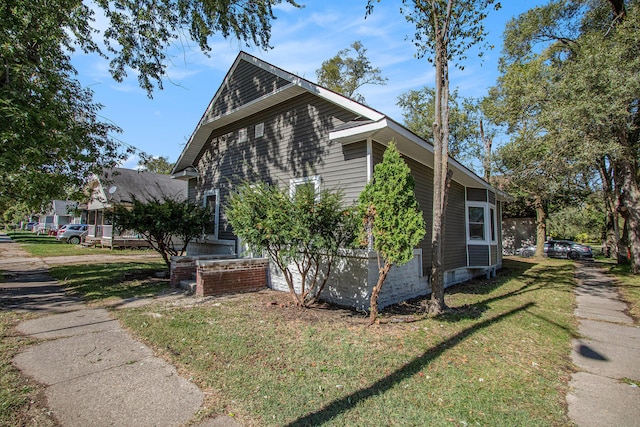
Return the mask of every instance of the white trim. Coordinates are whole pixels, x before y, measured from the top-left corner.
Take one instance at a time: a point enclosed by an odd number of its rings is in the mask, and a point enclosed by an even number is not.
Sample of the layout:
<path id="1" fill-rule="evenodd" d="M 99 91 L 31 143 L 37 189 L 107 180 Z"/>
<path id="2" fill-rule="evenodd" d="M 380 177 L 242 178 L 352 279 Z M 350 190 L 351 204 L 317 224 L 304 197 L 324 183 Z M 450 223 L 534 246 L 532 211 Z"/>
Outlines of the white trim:
<path id="1" fill-rule="evenodd" d="M 466 240 L 468 245 L 498 245 L 497 213 L 496 205 L 487 202 L 477 201 L 469 201 L 467 200 L 465 204 L 465 216 Z M 483 208 L 483 221 L 484 219 L 483 227 L 484 239 L 471 239 L 470 234 L 469 211 L 470 206 L 471 207 Z M 491 226 L 492 222 L 495 233 L 495 240 L 491 238 Z M 494 212 L 493 219 L 491 216 L 491 212 L 492 208 Z M 469 254 L 467 249 L 467 262 L 469 259 Z"/>
<path id="2" fill-rule="evenodd" d="M 207 198 L 211 196 L 215 196 L 214 219 L 214 230 L 213 239 L 218 241 L 219 221 L 220 197 L 220 189 L 213 189 L 212 190 L 208 190 L 203 193 L 203 208 L 207 208 Z"/>
<path id="3" fill-rule="evenodd" d="M 366 178 L 367 176 L 367 182 L 371 182 L 373 178 L 373 150 L 372 146 L 373 146 L 371 138 L 367 138 L 366 145 L 366 153 L 367 173 Z"/>
<path id="4" fill-rule="evenodd" d="M 254 138 L 261 138 L 264 134 L 264 122 L 262 122 L 255 125 L 254 136 Z"/>
<path id="5" fill-rule="evenodd" d="M 294 197 L 297 187 L 298 186 L 310 182 L 314 183 L 314 189 L 317 198 L 320 194 L 320 187 L 321 179 L 319 175 L 309 177 L 295 178 L 290 179 L 289 187 L 290 197 Z"/>

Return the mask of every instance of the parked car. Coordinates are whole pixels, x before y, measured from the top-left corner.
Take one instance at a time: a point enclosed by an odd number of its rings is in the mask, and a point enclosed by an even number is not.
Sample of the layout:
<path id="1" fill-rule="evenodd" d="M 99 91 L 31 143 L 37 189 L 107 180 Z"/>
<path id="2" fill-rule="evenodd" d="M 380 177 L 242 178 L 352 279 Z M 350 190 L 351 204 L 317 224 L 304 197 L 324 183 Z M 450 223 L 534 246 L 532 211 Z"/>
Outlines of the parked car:
<path id="1" fill-rule="evenodd" d="M 87 234 L 88 226 L 85 224 L 68 224 L 63 230 L 59 230 L 56 236 L 56 240 L 73 244 L 77 244 L 81 243 L 84 238 Z"/>
<path id="2" fill-rule="evenodd" d="M 544 243 L 544 254 L 549 257 L 556 258 L 564 258 L 576 260 L 583 259 L 589 259 L 593 258 L 593 253 L 591 247 L 567 240 L 550 240 Z M 516 254 L 525 257 L 530 257 L 535 255 L 536 248 L 534 245 L 516 250 Z"/>
<path id="3" fill-rule="evenodd" d="M 25 230 L 29 231 L 33 231 L 34 227 L 39 223 L 35 222 L 28 222 L 24 227 Z"/>

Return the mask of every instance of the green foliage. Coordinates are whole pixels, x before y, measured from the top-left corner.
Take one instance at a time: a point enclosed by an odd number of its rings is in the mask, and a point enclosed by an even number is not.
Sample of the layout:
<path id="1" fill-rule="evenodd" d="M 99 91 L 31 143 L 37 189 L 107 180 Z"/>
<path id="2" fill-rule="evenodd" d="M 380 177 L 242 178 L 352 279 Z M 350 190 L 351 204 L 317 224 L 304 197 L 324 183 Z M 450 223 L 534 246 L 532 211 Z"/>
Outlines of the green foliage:
<path id="1" fill-rule="evenodd" d="M 183 0 L 179 1 L 167 0 L 129 0 L 114 2 L 107 0 L 99 0 L 95 3 L 100 7 L 111 25 L 102 34 L 106 49 L 100 49 L 96 44 L 83 46 L 110 58 L 111 74 L 116 81 L 122 81 L 127 75 L 127 70 L 131 69 L 138 73 L 139 84 L 151 95 L 155 84 L 162 89 L 162 78 L 165 74 L 167 65 L 166 54 L 168 48 L 186 34 L 197 43 L 203 52 L 211 51 L 210 39 L 214 34 L 219 34 L 226 38 L 232 37 L 248 46 L 252 44 L 264 49 L 268 48 L 272 21 L 276 18 L 272 8 L 284 2 L 297 7 L 301 7 L 293 0 Z"/>
<path id="2" fill-rule="evenodd" d="M 375 166 L 373 180 L 367 184 L 359 199 L 359 211 L 363 221 L 361 236 L 364 243 L 373 242 L 373 248 L 379 255 L 385 264 L 400 265 L 405 264 L 413 258 L 413 250 L 420 242 L 426 233 L 424 220 L 415 197 L 414 188 L 415 184 L 409 168 L 404 161 L 396 147 L 394 142 L 390 142 L 384 154 L 383 161 Z"/>
<path id="3" fill-rule="evenodd" d="M 640 186 L 637 169 L 640 143 L 640 112 L 638 108 L 640 97 L 640 4 L 636 1 L 553 1 L 523 14 L 508 25 L 505 34 L 505 53 L 499 87 L 503 94 L 503 117 L 516 137 L 511 142 L 511 156 L 519 166 L 511 169 L 511 177 L 521 181 L 531 196 L 542 197 L 550 204 L 559 205 L 558 196 L 565 199 L 573 192 L 566 205 L 581 206 L 580 194 L 600 185 L 607 203 L 605 207 L 609 224 L 617 224 L 619 214 L 629 221 L 628 236 L 612 228 L 609 234 L 617 248 L 628 237 L 636 270 L 640 271 L 640 234 L 636 225 L 640 222 Z M 560 234 L 572 234 L 576 231 L 561 230 Z"/>
<path id="4" fill-rule="evenodd" d="M 340 93 L 361 103 L 365 103 L 364 97 L 356 91 L 365 84 L 385 85 L 388 79 L 381 77 L 381 70 L 372 66 L 366 55 L 366 51 L 361 42 L 357 41 L 351 44 L 351 48 L 344 49 L 338 52 L 337 55 L 328 60 L 324 61 L 321 66 L 316 72 L 318 83 L 336 92 Z M 357 54 L 355 58 L 349 56 L 351 49 Z"/>
<path id="5" fill-rule="evenodd" d="M 373 178 L 365 187 L 359 197 L 358 209 L 360 218 L 362 218 L 361 241 L 363 245 L 371 244 L 378 256 L 379 278 L 371 293 L 370 302 L 370 324 L 375 321 L 377 314 L 377 298 L 392 265 L 403 265 L 413 259 L 413 250 L 426 235 L 425 223 L 414 193 L 415 184 L 409 168 L 402 158 L 392 140 L 385 151 L 382 162 L 375 166 Z"/>
<path id="6" fill-rule="evenodd" d="M 101 106 L 93 102 L 93 92 L 81 86 L 75 78 L 76 71 L 71 64 L 70 55 L 77 49 L 87 53 L 96 52 L 110 61 L 110 71 L 115 81 L 122 81 L 131 70 L 137 75 L 140 85 L 150 96 L 156 85 L 161 88 L 167 65 L 167 50 L 187 33 L 206 52 L 210 51 L 209 38 L 216 33 L 264 48 L 268 47 L 274 7 L 284 2 L 298 7 L 294 0 L 179 0 L 127 0 L 121 1 L 99 0 L 89 5 L 73 0 L 7 0 L 0 9 L 0 187 L 0 207 L 20 200 L 36 211 L 46 202 L 56 198 L 61 198 L 82 187 L 93 173 L 99 174 L 104 168 L 112 167 L 132 154 L 134 148 L 121 143 L 111 136 L 120 131 L 115 125 L 102 121 L 99 115 Z M 102 33 L 94 24 L 95 14 L 91 7 L 99 9 L 108 21 Z"/>
<path id="7" fill-rule="evenodd" d="M 140 200 L 135 195 L 131 195 L 132 201 L 132 207 L 120 205 L 115 207 L 113 213 L 113 221 L 115 229 L 120 232 L 130 230 L 140 234 L 144 240 L 148 242 L 152 248 L 161 254 L 167 266 L 170 267 L 170 256 L 175 255 L 183 255 L 189 242 L 194 238 L 200 236 L 207 225 L 214 220 L 209 210 L 185 200 L 179 200 L 166 196 L 162 198 L 151 197 L 146 200 Z"/>
<path id="8" fill-rule="evenodd" d="M 0 206 L 22 201 L 35 211 L 54 198 L 63 198 L 68 187 L 82 185 L 91 173 L 124 158 L 128 153 L 109 135 L 119 130 L 114 126 L 100 121 L 98 114 L 101 106 L 93 102 L 91 90 L 82 88 L 74 76 L 75 71 L 70 64 L 70 54 L 73 42 L 85 40 L 90 36 L 88 20 L 92 13 L 86 6 L 74 1 L 15 0 L 4 4 L 0 11 L 0 59 L 3 68 L 0 74 Z"/>
<path id="9" fill-rule="evenodd" d="M 162 156 L 156 157 L 150 156 L 152 157 L 144 158 L 138 162 L 138 166 L 144 168 L 150 172 L 168 175 L 170 175 L 173 169 L 174 164 L 168 161 L 168 157 Z"/>
<path id="10" fill-rule="evenodd" d="M 554 238 L 574 240 L 582 242 L 592 242 L 601 240 L 606 224 L 606 214 L 602 207 L 602 203 L 590 203 L 586 202 L 579 206 L 569 206 L 549 215 L 547 231 L 548 235 Z"/>
<path id="11" fill-rule="evenodd" d="M 226 213 L 235 233 L 255 252 L 267 252 L 285 277 L 291 294 L 296 304 L 307 306 L 318 299 L 329 277 L 332 266 L 341 249 L 349 246 L 355 238 L 355 216 L 351 208 L 343 206 L 341 191 L 334 192 L 324 189 L 318 193 L 312 184 L 299 185 L 293 195 L 277 186 L 262 183 L 252 184 L 245 182 L 230 196 Z M 296 290 L 293 268 L 301 276 L 300 286 Z"/>
<path id="12" fill-rule="evenodd" d="M 449 154 L 473 170 L 479 171 L 479 165 L 473 163 L 478 159 L 482 159 L 485 154 L 483 150 L 483 143 L 480 131 L 480 121 L 484 119 L 484 123 L 488 123 L 482 111 L 483 103 L 471 98 L 460 98 L 457 89 L 450 94 L 449 103 L 450 112 L 449 121 Z M 413 132 L 433 144 L 433 125 L 435 118 L 435 89 L 426 86 L 419 90 L 410 90 L 400 95 L 397 104 L 401 109 L 405 126 Z M 493 138 L 493 132 L 488 132 L 484 137 Z"/>
<path id="13" fill-rule="evenodd" d="M 467 59 L 467 53 L 474 45 L 482 45 L 477 55 L 482 56 L 484 51 L 494 47 L 483 44 L 487 33 L 484 23 L 488 9 L 498 10 L 502 5 L 494 0 L 440 0 L 425 2 L 418 2 L 411 0 L 403 0 L 400 10 L 408 22 L 415 25 L 416 30 L 412 40 L 418 50 L 419 57 L 427 56 L 429 62 L 435 62 L 438 49 L 442 47 L 436 39 L 446 39 L 446 60 L 457 60 L 457 67 L 464 68 L 461 63 Z M 372 13 L 375 2 L 381 0 L 368 0 L 367 7 L 367 14 Z"/>

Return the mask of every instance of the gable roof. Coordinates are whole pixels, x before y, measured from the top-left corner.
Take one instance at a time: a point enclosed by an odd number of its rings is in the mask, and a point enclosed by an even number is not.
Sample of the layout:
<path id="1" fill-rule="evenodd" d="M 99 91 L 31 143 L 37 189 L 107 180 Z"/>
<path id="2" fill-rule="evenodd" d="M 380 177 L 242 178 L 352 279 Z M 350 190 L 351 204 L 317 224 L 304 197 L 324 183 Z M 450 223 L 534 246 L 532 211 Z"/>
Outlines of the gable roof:
<path id="1" fill-rule="evenodd" d="M 234 122 L 279 104 L 304 93 L 310 93 L 356 114 L 358 119 L 338 126 L 329 133 L 329 139 L 345 144 L 361 141 L 370 138 L 385 144 L 394 139 L 401 153 L 433 168 L 434 149 L 432 145 L 389 117 L 369 107 L 266 62 L 245 52 L 240 52 L 197 125 L 176 163 L 172 172 L 174 178 L 196 177 L 194 162 L 213 131 Z M 248 101 L 240 103 L 238 94 L 234 93 L 233 81 L 236 74 L 242 74 L 246 65 L 257 67 L 262 72 L 270 73 L 272 80 L 270 84 L 254 92 Z M 450 157 L 448 166 L 453 172 L 452 179 L 467 187 L 477 187 L 490 189 L 495 192 L 501 200 L 509 199 L 509 195 L 493 187 L 466 167 Z"/>
<path id="2" fill-rule="evenodd" d="M 187 183 L 183 181 L 173 179 L 168 175 L 122 168 L 106 169 L 101 176 L 96 178 L 93 186 L 99 186 L 98 196 L 105 199 L 100 201 L 105 204 L 122 204 L 131 203 L 132 199 L 133 194 L 140 200 L 150 200 L 153 198 L 157 198 L 161 199 L 166 196 L 180 200 L 185 200 L 187 196 Z"/>

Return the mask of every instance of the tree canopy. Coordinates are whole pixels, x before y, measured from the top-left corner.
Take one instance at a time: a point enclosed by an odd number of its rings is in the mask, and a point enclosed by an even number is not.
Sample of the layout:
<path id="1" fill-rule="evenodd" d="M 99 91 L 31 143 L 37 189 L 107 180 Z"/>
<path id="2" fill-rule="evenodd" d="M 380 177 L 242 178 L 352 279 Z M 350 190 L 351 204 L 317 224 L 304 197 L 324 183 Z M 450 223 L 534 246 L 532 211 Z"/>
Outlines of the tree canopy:
<path id="1" fill-rule="evenodd" d="M 113 78 L 119 82 L 130 72 L 136 73 L 140 84 L 150 96 L 156 87 L 162 88 L 162 79 L 167 69 L 166 53 L 173 43 L 186 35 L 196 41 L 204 52 L 210 52 L 209 38 L 215 33 L 268 49 L 274 6 L 284 2 L 298 7 L 294 0 L 260 0 L 248 2 L 243 0 L 182 1 L 162 0 L 118 1 L 98 0 L 90 6 L 81 2 L 65 0 L 6 0 L 0 10 L 0 133 L 0 210 L 16 201 L 24 201 L 35 211 L 47 200 L 68 196 L 85 182 L 92 172 L 99 173 L 104 167 L 111 167 L 128 157 L 135 149 L 114 138 L 119 130 L 116 126 L 101 119 L 99 113 L 101 106 L 93 101 L 93 93 L 78 82 L 69 56 L 77 50 L 97 53 L 108 59 Z M 109 24 L 101 33 L 94 24 L 97 12 L 105 14 Z"/>
<path id="2" fill-rule="evenodd" d="M 532 9 L 509 23 L 504 38 L 505 46 L 498 90 L 502 92 L 503 111 L 513 137 L 506 150 L 519 154 L 519 168 L 544 173 L 548 176 L 563 177 L 561 187 L 578 189 L 594 181 L 593 176 L 597 172 L 608 217 L 607 223 L 618 254 L 626 257 L 627 238 L 633 260 L 633 271 L 640 272 L 640 191 L 638 175 L 640 75 L 639 3 L 635 1 L 557 1 Z M 546 149 L 547 155 L 542 158 L 527 156 L 515 144 L 527 144 Z M 531 194 L 546 194 L 534 179 L 526 183 Z M 546 191 L 553 188 L 554 180 L 547 180 Z M 512 177 L 518 175 L 518 169 L 510 168 Z"/>
<path id="3" fill-rule="evenodd" d="M 168 268 L 170 267 L 170 256 L 183 256 L 189 243 L 194 238 L 202 235 L 204 230 L 213 220 L 212 214 L 208 209 L 185 200 L 180 200 L 169 196 L 157 197 L 149 197 L 143 200 L 131 194 L 132 206 L 116 205 L 113 212 L 113 222 L 115 227 L 119 232 L 128 231 L 134 231 L 140 234 L 145 241 L 155 250 L 160 253 Z"/>
<path id="4" fill-rule="evenodd" d="M 318 83 L 334 91 L 342 94 L 358 102 L 365 103 L 365 99 L 363 95 L 357 92 L 365 84 L 386 85 L 387 78 L 382 77 L 381 70 L 372 66 L 366 54 L 366 50 L 361 42 L 357 41 L 351 44 L 351 48 L 347 48 L 340 51 L 333 57 L 323 62 L 320 68 L 316 72 Z M 355 57 L 350 56 L 352 48 Z"/>

